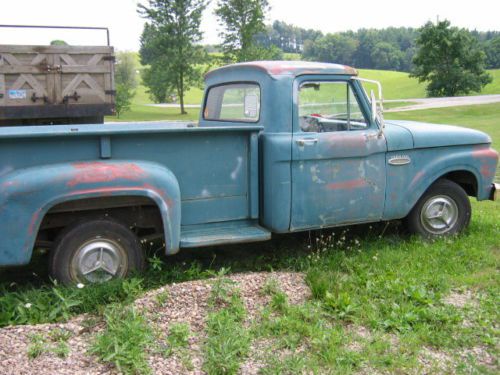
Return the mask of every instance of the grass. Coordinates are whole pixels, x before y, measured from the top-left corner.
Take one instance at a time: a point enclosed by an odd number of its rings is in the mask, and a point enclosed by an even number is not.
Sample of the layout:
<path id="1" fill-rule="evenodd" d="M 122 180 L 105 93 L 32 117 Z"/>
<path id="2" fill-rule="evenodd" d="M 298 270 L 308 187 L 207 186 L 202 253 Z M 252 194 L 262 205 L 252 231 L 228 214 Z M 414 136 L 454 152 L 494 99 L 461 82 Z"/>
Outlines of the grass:
<path id="1" fill-rule="evenodd" d="M 243 325 L 246 313 L 239 291 L 234 286 L 232 281 L 223 277 L 219 277 L 215 282 L 213 286 L 209 302 L 211 310 L 207 319 L 207 338 L 204 348 L 205 361 L 203 368 L 210 375 L 226 375 L 238 373 L 240 365 L 248 353 L 250 345 L 250 335 Z"/>
<path id="2" fill-rule="evenodd" d="M 269 347 L 265 350 L 263 374 L 299 373 L 305 370 L 315 373 L 385 372 L 389 373 L 426 372 L 446 372 L 436 368 L 423 370 L 419 359 L 423 348 L 450 358 L 450 373 L 496 373 L 498 362 L 486 366 L 464 352 L 479 348 L 494 358 L 498 358 L 500 285 L 498 270 L 500 258 L 500 202 L 474 202 L 471 226 L 463 236 L 430 242 L 403 236 L 398 225 L 368 225 L 315 233 L 311 238 L 302 234 L 278 236 L 271 242 L 187 251 L 166 259 L 160 256 L 162 250 L 152 247 L 148 250 L 151 266 L 141 277 L 78 289 L 54 285 L 47 279 L 47 255 L 39 252 L 32 265 L 10 272 L 0 273 L 0 326 L 64 321 L 77 314 L 90 313 L 103 316 L 107 326 L 94 345 L 94 352 L 104 361 L 113 363 L 124 372 L 149 372 L 143 358 L 154 335 L 141 315 L 129 307 L 130 302 L 148 290 L 171 283 L 219 276 L 213 287 L 206 330 L 207 339 L 203 348 L 204 370 L 212 374 L 234 374 L 248 355 L 251 342 L 268 342 Z M 291 305 L 277 283 L 269 280 L 260 293 L 270 296 L 270 303 L 256 319 L 249 322 L 238 291 L 223 276 L 229 272 L 292 270 L 305 272 L 313 297 L 299 306 Z M 489 132 L 497 149 L 500 144 L 500 134 L 497 122 L 500 117 L 500 105 L 488 105 L 437 109 L 386 114 L 387 117 L 467 126 Z M 190 334 L 187 326 L 169 327 L 168 346 L 188 358 L 186 341 Z M 475 303 L 462 309 L 442 302 L 452 291 L 471 292 Z M 57 347 L 58 340 L 47 337 L 34 337 L 27 354 L 33 357 L 43 354 L 46 346 Z M 165 293 L 156 298 L 159 304 L 165 304 L 170 297 Z M 357 328 L 369 332 L 364 337 L 357 334 Z"/>
<path id="3" fill-rule="evenodd" d="M 146 374 L 151 372 L 148 364 L 146 360 L 146 350 L 154 341 L 154 335 L 151 328 L 144 318 L 132 307 L 119 304 L 113 304 L 104 310 L 104 318 L 106 325 L 105 330 L 97 336 L 90 350 L 90 352 L 98 356 L 101 361 L 111 363 L 123 374 Z"/>
<path id="4" fill-rule="evenodd" d="M 498 151 L 500 148 L 500 104 L 495 103 L 493 104 L 477 105 L 440 108 L 424 110 L 386 113 L 384 117 L 388 119 L 411 120 L 442 124 L 452 124 L 462 126 L 469 127 L 483 131 L 489 134 L 493 141 L 493 145 Z"/>
<path id="5" fill-rule="evenodd" d="M 71 336 L 71 332 L 61 328 L 55 328 L 49 332 L 48 338 L 40 334 L 33 334 L 30 338 L 30 343 L 27 349 L 27 354 L 30 359 L 36 358 L 45 353 L 52 353 L 61 358 L 66 358 L 71 350 L 67 342 Z"/>
<path id="6" fill-rule="evenodd" d="M 422 98 L 426 97 L 425 84 L 421 83 L 420 84 L 416 78 L 410 78 L 408 73 L 395 71 L 374 70 L 364 69 L 359 69 L 359 77 L 376 80 L 381 82 L 383 89 L 383 94 L 385 99 L 399 99 Z M 471 93 L 470 95 L 500 94 L 500 69 L 490 70 L 489 71 L 493 79 L 493 82 L 484 87 L 479 93 Z M 367 84 L 367 90 L 373 89 L 376 93 L 375 87 Z"/>

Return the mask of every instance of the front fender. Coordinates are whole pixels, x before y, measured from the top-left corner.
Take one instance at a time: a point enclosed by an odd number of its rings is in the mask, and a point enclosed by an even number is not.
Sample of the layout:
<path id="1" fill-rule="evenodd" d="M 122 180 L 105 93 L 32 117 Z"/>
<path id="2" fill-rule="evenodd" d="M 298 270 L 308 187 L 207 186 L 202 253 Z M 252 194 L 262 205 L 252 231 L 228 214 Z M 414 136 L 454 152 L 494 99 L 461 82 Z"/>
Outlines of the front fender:
<path id="1" fill-rule="evenodd" d="M 60 203 L 87 198 L 111 196 L 143 196 L 152 199 L 158 207 L 162 216 L 167 254 L 173 254 L 179 250 L 180 236 L 181 208 L 180 191 L 177 179 L 170 170 L 159 164 L 142 161 L 90 161 L 86 162 L 55 164 L 16 170 L 0 177 L 0 249 L 0 266 L 11 265 L 21 265 L 29 263 L 38 231 L 44 216 L 51 208 Z"/>
<path id="2" fill-rule="evenodd" d="M 491 185 L 495 172 L 498 158 L 498 154 L 487 145 L 474 146 L 446 147 L 413 150 L 402 152 L 392 152 L 387 154 L 387 179 L 386 202 L 384 213 L 384 220 L 398 219 L 405 217 L 424 193 L 436 180 L 450 172 L 463 171 L 469 172 L 474 176 L 477 183 L 477 200 L 488 199 Z M 404 165 L 391 165 L 389 162 L 391 158 L 403 155 L 410 157 L 412 163 Z"/>

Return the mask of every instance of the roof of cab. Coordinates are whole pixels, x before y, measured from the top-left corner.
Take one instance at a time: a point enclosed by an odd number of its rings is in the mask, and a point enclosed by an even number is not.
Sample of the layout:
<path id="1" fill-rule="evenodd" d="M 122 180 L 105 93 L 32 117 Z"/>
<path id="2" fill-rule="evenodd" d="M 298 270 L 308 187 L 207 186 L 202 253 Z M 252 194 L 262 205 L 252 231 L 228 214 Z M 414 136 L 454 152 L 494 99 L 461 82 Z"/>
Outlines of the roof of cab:
<path id="1" fill-rule="evenodd" d="M 297 76 L 305 74 L 329 74 L 352 75 L 358 75 L 357 70 L 349 66 L 337 64 L 302 61 L 254 61 L 228 65 L 212 70 L 206 74 L 206 78 L 214 74 L 222 73 L 228 71 L 236 71 L 243 68 L 246 69 L 253 69 L 264 72 L 271 76 L 284 75 L 293 76 Z"/>

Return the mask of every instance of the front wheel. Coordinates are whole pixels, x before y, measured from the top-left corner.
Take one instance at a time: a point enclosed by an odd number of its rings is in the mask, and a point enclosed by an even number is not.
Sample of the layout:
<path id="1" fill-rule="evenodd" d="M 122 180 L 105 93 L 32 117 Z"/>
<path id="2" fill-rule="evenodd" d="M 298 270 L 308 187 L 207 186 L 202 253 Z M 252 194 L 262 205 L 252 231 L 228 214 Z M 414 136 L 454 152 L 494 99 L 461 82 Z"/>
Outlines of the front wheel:
<path id="1" fill-rule="evenodd" d="M 449 180 L 443 179 L 434 183 L 419 200 L 406 218 L 407 226 L 410 233 L 420 235 L 426 238 L 434 238 L 442 236 L 457 234 L 461 232 L 468 226 L 471 216 L 471 207 L 469 199 L 465 191 L 457 184 Z"/>
<path id="2" fill-rule="evenodd" d="M 74 225 L 64 230 L 58 238 L 52 251 L 49 266 L 49 270 L 52 277 L 65 284 L 86 283 L 101 283 L 112 279 L 125 277 L 134 270 L 141 270 L 144 266 L 144 256 L 136 235 L 125 226 L 119 223 L 109 220 L 94 220 Z"/>

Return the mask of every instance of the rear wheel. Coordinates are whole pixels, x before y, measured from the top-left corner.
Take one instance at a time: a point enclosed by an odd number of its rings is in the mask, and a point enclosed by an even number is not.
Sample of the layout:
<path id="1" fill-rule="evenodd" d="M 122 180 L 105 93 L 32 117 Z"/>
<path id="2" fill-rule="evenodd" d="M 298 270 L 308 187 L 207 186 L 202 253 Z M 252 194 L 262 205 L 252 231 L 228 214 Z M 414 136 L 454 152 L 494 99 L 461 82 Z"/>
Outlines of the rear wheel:
<path id="1" fill-rule="evenodd" d="M 64 230 L 57 239 L 53 248 L 49 265 L 49 270 L 52 277 L 65 284 L 84 283 L 100 283 L 116 278 L 124 278 L 134 270 L 140 270 L 144 268 L 144 257 L 137 236 L 122 224 L 109 220 L 93 220 L 88 222 L 80 223 Z"/>
<path id="2" fill-rule="evenodd" d="M 442 179 L 434 183 L 420 199 L 414 207 L 406 219 L 408 228 L 410 233 L 420 235 L 427 238 L 434 238 L 442 236 L 458 234 L 468 226 L 471 216 L 471 208 L 469 199 L 465 191 L 457 184 L 446 179 Z"/>

